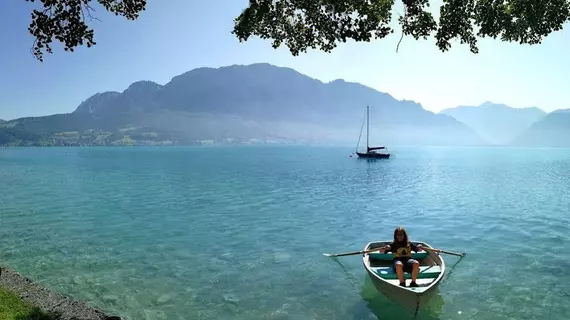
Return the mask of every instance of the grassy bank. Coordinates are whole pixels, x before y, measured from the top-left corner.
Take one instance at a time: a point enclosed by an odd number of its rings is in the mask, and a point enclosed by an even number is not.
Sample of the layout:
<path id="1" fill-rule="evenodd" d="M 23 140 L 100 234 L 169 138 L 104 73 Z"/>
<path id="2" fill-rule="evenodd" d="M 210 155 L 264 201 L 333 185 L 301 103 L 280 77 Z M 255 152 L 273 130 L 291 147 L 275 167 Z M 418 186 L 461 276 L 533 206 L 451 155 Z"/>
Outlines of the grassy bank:
<path id="1" fill-rule="evenodd" d="M 46 314 L 42 312 L 38 309 L 34 307 L 30 304 L 22 300 L 17 296 L 11 293 L 0 288 L 0 320 L 54 320 L 58 317 L 53 317 Z"/>
<path id="2" fill-rule="evenodd" d="M 74 300 L 57 292 L 51 290 L 29 279 L 22 276 L 10 268 L 0 266 L 0 320 L 75 320 L 79 319 L 86 320 L 121 320 L 121 317 L 107 315 L 102 311 L 92 307 L 84 302 Z"/>

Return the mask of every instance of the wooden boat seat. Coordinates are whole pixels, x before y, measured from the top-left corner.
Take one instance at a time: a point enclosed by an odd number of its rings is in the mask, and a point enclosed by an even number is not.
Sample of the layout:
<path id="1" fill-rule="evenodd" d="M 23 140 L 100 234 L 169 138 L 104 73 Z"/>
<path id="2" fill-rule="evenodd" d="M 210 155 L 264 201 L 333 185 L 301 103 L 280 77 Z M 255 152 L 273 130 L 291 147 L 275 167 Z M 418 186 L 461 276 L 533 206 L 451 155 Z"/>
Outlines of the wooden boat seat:
<path id="1" fill-rule="evenodd" d="M 369 257 L 371 260 L 382 261 L 392 261 L 393 257 L 392 253 L 383 253 L 375 252 L 373 253 L 369 253 Z M 426 258 L 428 254 L 427 251 L 421 251 L 419 252 L 412 252 L 412 258 L 417 260 Z"/>
<path id="2" fill-rule="evenodd" d="M 423 279 L 436 278 L 440 275 L 441 271 L 441 267 L 437 266 L 420 266 L 420 270 L 417 279 Z M 371 268 L 374 272 L 380 276 L 381 278 L 389 280 L 398 279 L 395 271 L 394 271 L 391 266 L 388 267 L 375 267 Z M 411 273 L 404 273 L 405 279 L 411 279 Z"/>

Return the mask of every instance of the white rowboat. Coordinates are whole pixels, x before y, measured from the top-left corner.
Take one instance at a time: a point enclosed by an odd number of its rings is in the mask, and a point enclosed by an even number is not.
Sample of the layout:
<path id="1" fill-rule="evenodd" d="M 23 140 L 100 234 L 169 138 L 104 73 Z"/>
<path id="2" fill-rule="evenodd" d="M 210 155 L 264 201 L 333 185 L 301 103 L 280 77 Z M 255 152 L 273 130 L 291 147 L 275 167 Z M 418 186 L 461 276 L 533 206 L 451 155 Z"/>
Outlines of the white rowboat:
<path id="1" fill-rule="evenodd" d="M 444 275 L 445 271 L 445 263 L 442 257 L 438 254 L 431 251 L 412 252 L 412 257 L 420 262 L 420 268 L 416 283 L 419 287 L 409 287 L 411 280 L 411 274 L 405 272 L 406 287 L 401 287 L 396 272 L 392 269 L 393 257 L 392 253 L 386 253 L 382 254 L 378 252 L 367 253 L 363 255 L 363 264 L 376 289 L 391 300 L 401 305 L 413 314 L 417 316 L 418 311 L 431 299 Z M 392 240 L 368 243 L 364 249 L 366 251 L 376 248 L 380 248 L 392 243 Z M 412 241 L 416 244 L 421 244 L 423 247 L 432 248 L 428 243 Z"/>

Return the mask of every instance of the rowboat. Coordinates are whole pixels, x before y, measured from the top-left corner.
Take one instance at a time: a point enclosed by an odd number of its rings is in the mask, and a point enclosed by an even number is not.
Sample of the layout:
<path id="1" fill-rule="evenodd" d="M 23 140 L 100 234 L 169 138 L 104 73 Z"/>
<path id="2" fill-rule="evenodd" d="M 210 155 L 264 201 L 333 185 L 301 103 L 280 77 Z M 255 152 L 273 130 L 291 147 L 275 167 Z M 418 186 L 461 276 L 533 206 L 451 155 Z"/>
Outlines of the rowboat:
<path id="1" fill-rule="evenodd" d="M 411 280 L 411 274 L 405 272 L 406 287 L 399 286 L 399 281 L 395 272 L 392 267 L 393 259 L 392 253 L 388 253 L 370 252 L 363 255 L 363 264 L 375 288 L 389 299 L 401 305 L 410 312 L 416 316 L 418 312 L 431 298 L 436 292 L 436 290 L 445 273 L 445 263 L 440 255 L 431 251 L 412 252 L 412 258 L 417 260 L 420 264 L 420 268 L 416 282 L 419 287 L 409 287 Z M 370 242 L 366 245 L 364 250 L 367 251 L 376 248 L 380 248 L 393 242 L 391 240 L 387 241 Z M 414 243 L 421 244 L 424 248 L 433 248 L 426 243 L 413 241 Z"/>

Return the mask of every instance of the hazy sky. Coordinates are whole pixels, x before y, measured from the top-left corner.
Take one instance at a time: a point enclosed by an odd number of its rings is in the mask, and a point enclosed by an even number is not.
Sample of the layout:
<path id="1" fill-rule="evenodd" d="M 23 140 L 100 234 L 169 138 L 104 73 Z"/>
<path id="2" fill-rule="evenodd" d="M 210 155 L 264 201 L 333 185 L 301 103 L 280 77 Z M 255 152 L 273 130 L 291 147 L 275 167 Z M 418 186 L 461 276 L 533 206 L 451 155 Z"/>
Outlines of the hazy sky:
<path id="1" fill-rule="evenodd" d="M 29 50 L 34 42 L 27 29 L 31 20 L 30 13 L 39 4 L 20 0 L 0 1 L 0 119 L 71 112 L 84 100 L 96 93 L 110 90 L 123 91 L 134 81 L 149 80 L 164 84 L 178 74 L 203 66 L 215 67 L 234 64 L 246 64 L 262 62 L 291 67 L 303 73 L 326 82 L 339 78 L 364 84 L 402 99 L 415 100 L 427 109 L 435 111 L 459 105 L 478 105 L 486 101 L 500 102 L 516 107 L 537 106 L 547 111 L 569 107 L 570 93 L 566 86 L 570 77 L 570 60 L 566 58 L 570 48 L 570 29 L 550 35 L 540 46 L 524 46 L 501 43 L 495 40 L 480 40 L 480 55 L 471 54 L 467 45 L 455 44 L 451 51 L 442 54 L 435 46 L 433 39 L 418 42 L 410 38 L 404 38 L 398 54 L 394 50 L 401 34 L 397 32 L 389 38 L 368 43 L 350 43 L 341 45 L 331 54 L 313 51 L 294 58 L 285 47 L 275 51 L 268 41 L 257 40 L 241 43 L 231 33 L 233 21 L 247 5 L 248 0 L 149 0 L 146 10 L 135 23 L 110 14 L 100 9 L 95 14 L 102 22 L 94 21 L 96 46 L 68 53 L 58 48 L 41 63 L 32 56 Z"/>

